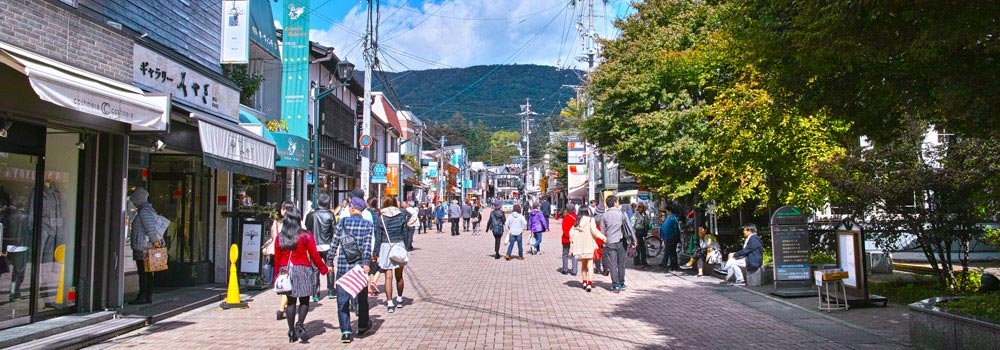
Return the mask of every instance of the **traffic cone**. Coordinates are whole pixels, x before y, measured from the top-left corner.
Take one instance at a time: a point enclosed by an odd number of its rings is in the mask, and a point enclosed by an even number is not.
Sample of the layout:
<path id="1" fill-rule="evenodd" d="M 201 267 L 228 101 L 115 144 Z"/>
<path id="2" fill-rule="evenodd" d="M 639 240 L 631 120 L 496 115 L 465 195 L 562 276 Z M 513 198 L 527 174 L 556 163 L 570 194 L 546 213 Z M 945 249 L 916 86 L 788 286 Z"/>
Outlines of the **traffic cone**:
<path id="1" fill-rule="evenodd" d="M 237 277 L 236 261 L 239 255 L 238 254 L 239 249 L 236 244 L 232 244 L 230 250 L 230 261 L 231 261 L 229 273 L 228 286 L 226 297 L 224 302 L 220 304 L 220 308 L 224 310 L 233 309 L 245 309 L 250 307 L 246 302 L 241 302 L 238 282 Z"/>

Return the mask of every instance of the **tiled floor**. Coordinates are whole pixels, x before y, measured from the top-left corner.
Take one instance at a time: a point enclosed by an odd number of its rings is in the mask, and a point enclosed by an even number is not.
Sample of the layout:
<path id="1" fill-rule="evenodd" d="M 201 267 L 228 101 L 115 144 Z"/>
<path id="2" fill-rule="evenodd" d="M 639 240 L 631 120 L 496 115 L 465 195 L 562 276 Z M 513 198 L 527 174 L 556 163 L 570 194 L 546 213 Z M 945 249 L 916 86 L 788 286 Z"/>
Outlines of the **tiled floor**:
<path id="1" fill-rule="evenodd" d="M 372 298 L 373 333 L 352 343 L 348 348 L 427 349 L 728 349 L 755 348 L 792 349 L 898 348 L 897 344 L 804 310 L 782 304 L 772 304 L 741 288 L 716 286 L 714 278 L 703 281 L 681 278 L 658 269 L 638 270 L 629 268 L 626 278 L 628 289 L 619 295 L 611 293 L 609 277 L 597 276 L 591 294 L 580 288 L 578 277 L 559 275 L 561 249 L 558 232 L 545 233 L 542 255 L 529 256 L 523 261 L 492 258 L 493 238 L 489 233 L 477 236 L 463 232 L 460 237 L 434 233 L 416 235 L 414 242 L 416 249 L 405 271 L 406 306 L 388 315 L 383 298 Z M 285 322 L 273 319 L 278 299 L 274 293 L 266 292 L 253 297 L 250 309 L 221 311 L 211 307 L 199 309 L 117 338 L 94 348 L 207 349 L 256 348 L 341 348 L 334 301 L 326 299 L 316 303 L 306 322 L 309 332 L 315 335 L 308 344 L 288 344 Z M 558 221 L 550 226 L 558 231 Z"/>

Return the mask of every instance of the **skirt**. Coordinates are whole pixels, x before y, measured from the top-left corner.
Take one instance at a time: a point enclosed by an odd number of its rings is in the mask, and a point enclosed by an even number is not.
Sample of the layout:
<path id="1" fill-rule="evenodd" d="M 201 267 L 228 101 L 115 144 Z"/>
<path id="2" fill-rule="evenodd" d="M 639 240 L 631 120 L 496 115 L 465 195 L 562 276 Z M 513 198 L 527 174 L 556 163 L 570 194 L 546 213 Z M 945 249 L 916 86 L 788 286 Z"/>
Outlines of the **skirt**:
<path id="1" fill-rule="evenodd" d="M 316 275 L 319 272 L 312 266 L 292 265 L 289 272 L 292 283 L 292 289 L 289 296 L 296 298 L 311 296 L 315 293 L 318 281 Z"/>
<path id="2" fill-rule="evenodd" d="M 392 262 L 389 258 L 389 254 L 391 247 L 390 243 L 381 243 L 379 250 L 378 263 L 380 269 L 384 271 L 389 270 L 393 270 L 399 267 L 398 265 Z M 396 242 L 395 244 L 402 244 L 402 242 Z"/>

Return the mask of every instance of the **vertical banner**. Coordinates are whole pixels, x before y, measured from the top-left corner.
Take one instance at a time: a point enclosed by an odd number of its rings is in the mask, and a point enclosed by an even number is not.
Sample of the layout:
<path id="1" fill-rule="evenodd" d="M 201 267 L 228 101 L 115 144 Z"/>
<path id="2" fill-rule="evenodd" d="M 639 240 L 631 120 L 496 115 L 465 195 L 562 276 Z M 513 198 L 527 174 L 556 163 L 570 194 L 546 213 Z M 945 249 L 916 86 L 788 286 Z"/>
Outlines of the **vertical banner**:
<path id="1" fill-rule="evenodd" d="M 226 64 L 246 64 L 249 60 L 249 27 L 250 17 L 248 0 L 223 0 L 222 19 L 222 32 L 221 63 Z"/>
<path id="2" fill-rule="evenodd" d="M 250 224 L 248 223 L 243 225 L 240 265 L 240 271 L 246 273 L 260 273 L 261 246 L 262 224 Z"/>
<path id="3" fill-rule="evenodd" d="M 308 139 L 308 113 L 309 83 L 308 76 L 309 54 L 309 20 L 310 0 L 284 0 L 282 9 L 283 17 L 282 68 L 283 72 L 282 89 L 282 117 L 288 125 L 288 133 L 294 135 Z"/>
<path id="4" fill-rule="evenodd" d="M 586 148 L 584 142 L 577 137 L 573 136 L 568 139 L 567 144 L 567 170 L 566 175 L 567 193 L 569 198 L 578 197 L 581 202 L 587 197 L 588 185 L 588 174 Z"/>
<path id="5" fill-rule="evenodd" d="M 396 196 L 400 193 L 398 192 L 399 182 L 399 168 L 394 165 L 390 165 L 386 174 L 387 180 L 387 184 L 385 190 L 385 194 L 388 196 Z"/>

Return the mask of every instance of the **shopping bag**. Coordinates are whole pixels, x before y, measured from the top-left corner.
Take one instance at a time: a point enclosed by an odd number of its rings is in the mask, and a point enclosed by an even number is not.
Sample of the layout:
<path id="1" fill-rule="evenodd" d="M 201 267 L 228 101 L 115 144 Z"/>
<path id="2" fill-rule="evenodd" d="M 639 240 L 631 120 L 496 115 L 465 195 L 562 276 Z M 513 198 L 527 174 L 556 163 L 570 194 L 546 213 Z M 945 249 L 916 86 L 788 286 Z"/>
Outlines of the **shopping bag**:
<path id="1" fill-rule="evenodd" d="M 354 297 L 356 297 L 368 284 L 368 279 L 363 269 L 360 265 L 356 265 L 336 281 L 336 286 L 340 287 Z"/>
<path id="2" fill-rule="evenodd" d="M 165 247 L 155 247 L 146 250 L 145 253 L 144 267 L 146 272 L 154 272 L 166 270 L 168 269 L 167 262 L 168 261 L 167 250 Z"/>

